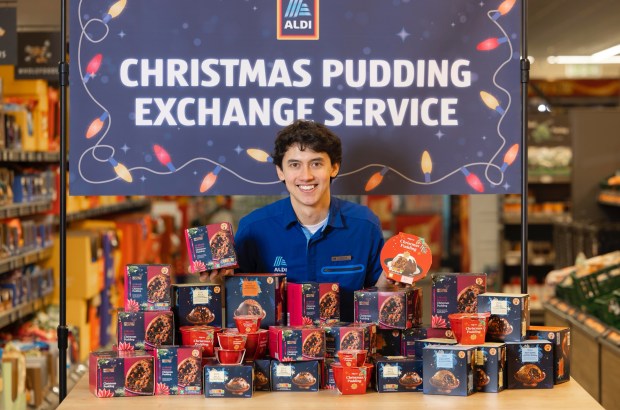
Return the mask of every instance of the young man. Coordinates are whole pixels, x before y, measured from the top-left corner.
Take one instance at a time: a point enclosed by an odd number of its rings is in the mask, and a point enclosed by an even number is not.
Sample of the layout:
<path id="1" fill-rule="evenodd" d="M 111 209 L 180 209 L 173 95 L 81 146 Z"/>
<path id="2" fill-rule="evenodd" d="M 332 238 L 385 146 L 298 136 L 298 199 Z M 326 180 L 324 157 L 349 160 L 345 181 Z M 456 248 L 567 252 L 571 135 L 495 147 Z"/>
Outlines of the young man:
<path id="1" fill-rule="evenodd" d="M 384 242 L 378 218 L 366 207 L 331 196 L 330 183 L 339 173 L 342 157 L 341 140 L 322 124 L 310 121 L 298 120 L 280 131 L 277 136 L 272 156 L 279 179 L 284 182 L 290 196 L 254 211 L 240 220 L 235 239 L 235 246 L 241 271 L 250 273 L 271 272 L 285 272 L 289 281 L 295 283 L 308 281 L 321 282 L 338 282 L 341 287 L 341 320 L 353 321 L 353 291 L 374 285 L 381 276 L 380 252 Z"/>

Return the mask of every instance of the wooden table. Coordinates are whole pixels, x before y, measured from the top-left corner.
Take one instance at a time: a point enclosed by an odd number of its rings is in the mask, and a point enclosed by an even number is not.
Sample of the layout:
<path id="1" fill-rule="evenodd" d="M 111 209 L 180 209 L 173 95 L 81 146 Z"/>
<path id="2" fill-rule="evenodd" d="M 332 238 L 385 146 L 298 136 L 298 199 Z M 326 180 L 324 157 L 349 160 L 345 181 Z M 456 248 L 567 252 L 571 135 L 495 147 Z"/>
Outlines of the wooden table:
<path id="1" fill-rule="evenodd" d="M 286 392 L 255 392 L 253 397 L 248 399 L 220 398 L 204 398 L 204 396 L 163 396 L 129 397 L 102 399 L 97 398 L 88 390 L 88 373 L 79 381 L 60 406 L 61 410 L 76 409 L 84 410 L 111 409 L 117 410 L 128 409 L 169 409 L 173 408 L 188 409 L 229 409 L 276 410 L 277 408 L 318 409 L 324 410 L 337 408 L 338 410 L 374 408 L 392 408 L 425 409 L 459 408 L 460 410 L 503 409 L 536 409 L 553 408 L 582 410 L 603 408 L 574 380 L 557 386 L 553 389 L 527 390 L 506 390 L 498 394 L 486 393 L 477 393 L 467 397 L 438 396 L 419 393 L 379 393 L 369 390 L 367 394 L 354 396 L 341 396 L 334 390 L 323 390 L 319 392 L 296 393 Z"/>

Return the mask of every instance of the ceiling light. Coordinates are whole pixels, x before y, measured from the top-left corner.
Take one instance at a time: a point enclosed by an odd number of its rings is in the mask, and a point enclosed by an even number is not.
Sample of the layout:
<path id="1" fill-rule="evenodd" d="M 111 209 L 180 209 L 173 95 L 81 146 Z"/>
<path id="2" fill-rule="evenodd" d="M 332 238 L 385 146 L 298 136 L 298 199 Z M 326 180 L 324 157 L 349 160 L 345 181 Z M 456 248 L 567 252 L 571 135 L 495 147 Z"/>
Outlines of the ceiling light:
<path id="1" fill-rule="evenodd" d="M 608 57 L 604 59 L 597 59 L 592 56 L 549 56 L 546 61 L 550 64 L 620 64 L 620 56 L 614 56 Z"/>
<path id="2" fill-rule="evenodd" d="M 620 54 L 620 44 L 616 45 L 608 48 L 598 52 L 592 54 L 592 57 L 596 60 L 600 60 L 615 56 L 619 54 Z"/>

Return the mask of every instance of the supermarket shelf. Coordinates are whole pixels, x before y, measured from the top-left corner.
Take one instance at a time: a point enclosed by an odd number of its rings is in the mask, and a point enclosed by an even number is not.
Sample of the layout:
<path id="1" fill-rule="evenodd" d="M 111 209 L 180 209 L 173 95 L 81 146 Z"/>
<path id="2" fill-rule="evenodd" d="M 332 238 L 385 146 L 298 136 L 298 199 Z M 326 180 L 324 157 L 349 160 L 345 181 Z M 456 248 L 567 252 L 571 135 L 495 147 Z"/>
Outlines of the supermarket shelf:
<path id="1" fill-rule="evenodd" d="M 545 184 L 567 184 L 571 183 L 571 175 L 528 175 L 528 183 Z"/>
<path id="2" fill-rule="evenodd" d="M 0 206 L 0 219 L 27 216 L 34 215 L 49 211 L 51 208 L 51 201 L 41 201 L 43 202 L 20 203 L 16 204 L 12 204 Z"/>
<path id="3" fill-rule="evenodd" d="M 5 150 L 0 150 L 0 160 L 7 162 L 39 162 L 54 163 L 60 161 L 60 152 L 27 151 Z"/>
<path id="4" fill-rule="evenodd" d="M 543 215 L 529 214 L 528 217 L 528 225 L 545 224 L 553 224 L 557 220 L 564 220 L 570 215 L 566 213 L 560 213 L 558 214 L 541 214 Z M 504 214 L 502 217 L 504 224 L 511 225 L 521 225 L 521 220 L 520 215 Z"/>
<path id="5" fill-rule="evenodd" d="M 24 303 L 13 308 L 7 311 L 0 312 L 0 329 L 39 310 L 43 308 L 47 304 L 46 300 L 48 295 L 52 293 L 52 289 L 50 289 L 47 294 L 42 297 L 38 299 Z"/>
<path id="6" fill-rule="evenodd" d="M 15 256 L 0 260 L 0 273 L 6 272 L 15 269 L 44 260 L 50 257 L 52 253 L 52 248 L 50 247 L 24 253 L 20 255 Z"/>
<path id="7" fill-rule="evenodd" d="M 105 215 L 141 209 L 150 205 L 151 201 L 148 199 L 143 199 L 139 200 L 130 200 L 118 203 L 113 205 L 90 209 L 73 213 L 67 214 L 67 222 L 71 222 Z M 55 217 L 56 223 L 59 223 L 59 218 Z"/>
<path id="8" fill-rule="evenodd" d="M 551 266 L 551 267 L 555 265 L 555 258 L 542 256 L 528 256 L 528 266 Z M 505 266 L 521 266 L 520 255 L 518 258 L 506 257 L 504 261 Z"/>

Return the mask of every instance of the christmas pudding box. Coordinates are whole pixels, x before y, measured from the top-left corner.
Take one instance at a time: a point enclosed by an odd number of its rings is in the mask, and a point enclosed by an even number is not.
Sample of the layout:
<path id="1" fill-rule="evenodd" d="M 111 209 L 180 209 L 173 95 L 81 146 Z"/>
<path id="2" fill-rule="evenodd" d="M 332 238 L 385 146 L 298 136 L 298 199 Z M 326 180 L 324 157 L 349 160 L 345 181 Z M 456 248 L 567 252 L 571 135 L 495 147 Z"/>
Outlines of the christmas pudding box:
<path id="1" fill-rule="evenodd" d="M 269 353 L 272 358 L 282 361 L 305 361 L 325 358 L 325 330 L 321 328 L 312 326 L 298 326 L 294 327 L 272 326 L 269 329 Z"/>
<path id="2" fill-rule="evenodd" d="M 422 359 L 409 358 L 402 356 L 395 356 L 381 357 L 375 357 L 374 361 L 376 372 L 376 388 L 379 393 L 394 392 L 421 392 L 423 389 L 423 363 Z"/>
<path id="3" fill-rule="evenodd" d="M 402 331 L 401 344 L 401 355 L 409 357 L 415 357 L 415 341 L 424 339 L 429 338 L 426 327 L 414 327 Z"/>
<path id="4" fill-rule="evenodd" d="M 490 316 L 487 323 L 486 341 L 509 342 L 522 341 L 526 339 L 526 325 L 529 312 L 529 298 L 527 294 L 489 293 L 478 295 L 478 313 L 490 312 Z"/>
<path id="5" fill-rule="evenodd" d="M 286 274 L 265 274 L 255 273 L 253 274 L 237 274 L 225 277 L 226 305 L 226 327 L 235 327 L 234 317 L 242 315 L 258 315 L 262 317 L 260 327 L 267 330 L 270 326 L 286 326 Z"/>
<path id="6" fill-rule="evenodd" d="M 477 313 L 477 296 L 486 292 L 486 280 L 487 278 L 485 273 L 435 273 L 431 275 L 431 326 L 434 328 L 450 328 L 450 323 L 447 317 L 453 313 Z"/>
<path id="7" fill-rule="evenodd" d="M 127 312 L 119 309 L 117 330 L 118 342 L 118 350 L 150 350 L 163 345 L 174 345 L 174 320 L 172 311 L 149 311 Z"/>
<path id="8" fill-rule="evenodd" d="M 376 341 L 377 325 L 370 323 L 353 323 L 339 322 L 321 326 L 325 330 L 326 348 L 326 357 L 337 357 L 339 350 L 367 350 L 369 355 L 376 353 Z"/>
<path id="9" fill-rule="evenodd" d="M 403 344 L 402 341 L 402 333 L 406 331 L 396 329 L 377 329 L 377 354 L 384 356 L 400 356 L 405 354 L 402 351 Z"/>
<path id="10" fill-rule="evenodd" d="M 423 390 L 424 394 L 448 395 L 453 396 L 467 396 L 475 393 L 475 387 L 473 381 L 473 364 L 475 351 L 475 347 L 458 345 L 452 346 L 441 346 L 431 345 L 424 348 L 423 357 L 423 371 L 424 377 Z"/>
<path id="11" fill-rule="evenodd" d="M 192 273 L 196 273 L 215 269 L 228 268 L 234 268 L 238 267 L 237 259 L 234 248 L 234 236 L 232 226 L 229 222 L 223 222 L 185 229 L 185 233 L 188 256 L 190 265 L 188 270 Z"/>
<path id="12" fill-rule="evenodd" d="M 310 392 L 315 392 L 319 391 L 320 381 L 319 361 L 315 360 L 302 362 L 280 362 L 274 359 L 271 363 L 271 369 L 270 374 L 272 391 Z"/>
<path id="13" fill-rule="evenodd" d="M 503 343 L 485 343 L 476 346 L 474 372 L 474 384 L 477 392 L 497 393 L 505 389 L 506 363 L 506 345 Z"/>
<path id="14" fill-rule="evenodd" d="M 553 345 L 549 340 L 527 340 L 519 342 L 510 342 L 506 343 L 506 357 L 507 389 L 536 389 L 553 388 L 554 384 L 554 368 Z"/>
<path id="15" fill-rule="evenodd" d="M 214 361 L 211 361 L 204 366 L 204 389 L 205 397 L 210 398 L 251 398 L 253 393 L 253 365 L 221 365 Z"/>
<path id="16" fill-rule="evenodd" d="M 570 380 L 570 328 L 566 327 L 536 326 L 530 326 L 527 330 L 527 335 L 528 339 L 539 339 L 548 340 L 553 343 L 554 363 L 554 384 L 558 384 L 566 382 Z"/>
<path id="17" fill-rule="evenodd" d="M 292 326 L 336 322 L 340 321 L 340 289 L 338 283 L 318 283 L 314 282 L 296 283 L 287 282 L 287 305 L 288 325 Z"/>
<path id="18" fill-rule="evenodd" d="M 171 295 L 172 309 L 174 313 L 177 326 L 187 326 L 206 325 L 218 327 L 222 327 L 222 286 L 215 284 L 175 284 L 171 286 Z"/>
<path id="19" fill-rule="evenodd" d="M 360 290 L 354 292 L 354 318 L 355 322 L 366 323 L 373 323 L 378 324 L 379 328 L 386 329 L 405 329 L 421 324 L 422 292 L 421 288 L 395 288 L 385 289 L 372 288 Z"/>
<path id="20" fill-rule="evenodd" d="M 381 250 L 380 257 L 382 267 L 387 279 L 400 283 L 411 284 L 425 277 L 432 263 L 432 254 L 430 248 L 423 238 L 401 232 L 397 235 L 387 240 Z"/>
<path id="21" fill-rule="evenodd" d="M 136 396 L 153 395 L 154 391 L 155 370 L 154 357 L 146 351 L 115 352 L 107 351 L 91 352 L 89 356 L 89 389 L 95 396 L 103 398 L 113 397 Z"/>
<path id="22" fill-rule="evenodd" d="M 125 275 L 125 296 L 124 307 L 126 311 L 170 310 L 170 265 L 158 264 L 130 264 L 126 266 Z"/>
<path id="23" fill-rule="evenodd" d="M 443 338 L 429 338 L 425 339 L 421 339 L 414 341 L 414 357 L 419 358 L 423 358 L 423 353 L 425 347 L 433 345 L 433 346 L 437 345 L 446 346 L 456 345 L 457 343 L 455 339 Z"/>
<path id="24" fill-rule="evenodd" d="M 254 361 L 254 391 L 270 391 L 271 389 L 270 369 L 271 361 L 270 359 L 259 359 Z"/>
<path id="25" fill-rule="evenodd" d="M 155 367 L 156 379 L 155 395 L 202 395 L 202 348 L 195 346 L 186 346 L 182 347 L 174 346 L 159 347 L 154 351 L 156 360 Z"/>

